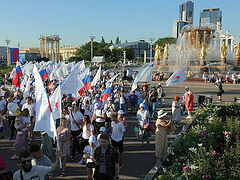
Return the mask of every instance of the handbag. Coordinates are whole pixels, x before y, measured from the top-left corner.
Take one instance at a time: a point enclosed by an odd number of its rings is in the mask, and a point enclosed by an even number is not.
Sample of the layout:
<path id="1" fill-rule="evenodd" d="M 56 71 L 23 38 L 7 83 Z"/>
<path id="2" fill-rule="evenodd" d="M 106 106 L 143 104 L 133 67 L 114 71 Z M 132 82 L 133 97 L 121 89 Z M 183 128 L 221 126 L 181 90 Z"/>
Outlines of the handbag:
<path id="1" fill-rule="evenodd" d="M 165 92 L 162 92 L 161 97 L 165 97 Z"/>
<path id="2" fill-rule="evenodd" d="M 177 129 L 173 126 L 172 122 L 168 127 L 168 132 L 172 132 L 176 130 Z"/>
<path id="3" fill-rule="evenodd" d="M 148 119 L 148 122 L 144 124 L 144 128 L 143 126 L 144 130 L 149 131 L 154 131 L 155 129 L 154 123 L 152 122 Z"/>
<path id="4" fill-rule="evenodd" d="M 75 137 L 75 140 L 81 140 L 82 138 L 83 131 L 82 130 L 78 124 L 76 124 L 80 131 L 81 131 L 80 134 Z M 76 121 L 72 113 L 72 111 L 70 111 L 71 115 L 74 121 L 75 120 Z"/>

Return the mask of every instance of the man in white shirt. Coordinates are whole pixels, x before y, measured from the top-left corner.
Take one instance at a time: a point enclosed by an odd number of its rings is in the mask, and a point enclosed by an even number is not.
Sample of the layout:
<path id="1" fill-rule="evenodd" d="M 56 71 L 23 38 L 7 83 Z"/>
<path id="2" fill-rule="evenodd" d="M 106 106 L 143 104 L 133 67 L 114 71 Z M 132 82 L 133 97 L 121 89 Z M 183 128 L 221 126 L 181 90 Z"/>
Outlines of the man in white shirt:
<path id="1" fill-rule="evenodd" d="M 124 165 L 122 156 L 123 150 L 123 140 L 125 135 L 125 131 L 126 131 L 123 123 L 118 120 L 117 118 L 117 114 L 118 113 L 114 112 L 111 115 L 112 124 L 111 122 L 112 131 L 111 138 L 112 146 L 119 150 L 120 156 L 120 161 L 119 166 L 121 169 Z"/>
<path id="2" fill-rule="evenodd" d="M 54 172 L 58 169 L 59 163 L 59 156 L 57 153 L 56 161 L 54 165 L 52 166 L 32 166 L 31 160 L 32 162 L 32 160 L 30 152 L 26 150 L 23 150 L 20 154 L 19 156 L 19 160 L 21 165 L 21 169 L 14 173 L 13 180 L 44 180 L 46 175 L 50 173 Z"/>
<path id="3" fill-rule="evenodd" d="M 11 133 L 10 140 L 13 140 L 16 133 L 16 130 L 14 126 L 16 117 L 16 112 L 19 107 L 15 102 L 14 104 L 12 97 L 8 97 L 7 99 L 8 103 L 7 107 L 7 111 L 5 115 L 5 117 L 7 116 L 8 118 L 9 126 L 11 130 Z"/>
<path id="4" fill-rule="evenodd" d="M 74 100 L 72 103 L 72 107 L 69 112 L 69 119 L 71 123 L 70 130 L 71 128 L 71 134 L 73 139 L 72 142 L 72 150 L 71 154 L 70 159 L 73 160 L 75 155 L 76 149 L 80 155 L 81 152 L 80 150 L 79 139 L 77 137 L 82 131 L 82 127 L 81 125 L 83 121 L 83 117 L 82 113 L 78 110 L 77 104 Z"/>

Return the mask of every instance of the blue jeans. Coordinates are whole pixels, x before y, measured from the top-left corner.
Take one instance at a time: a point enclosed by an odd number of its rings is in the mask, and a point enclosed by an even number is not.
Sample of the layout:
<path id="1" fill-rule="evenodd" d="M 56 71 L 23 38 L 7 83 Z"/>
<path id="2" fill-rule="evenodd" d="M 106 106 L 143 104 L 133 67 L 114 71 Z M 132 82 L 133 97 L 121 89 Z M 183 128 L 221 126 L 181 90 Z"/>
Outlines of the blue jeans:
<path id="1" fill-rule="evenodd" d="M 152 108 L 152 115 L 153 117 L 156 113 L 156 108 L 157 102 L 151 102 Z"/>

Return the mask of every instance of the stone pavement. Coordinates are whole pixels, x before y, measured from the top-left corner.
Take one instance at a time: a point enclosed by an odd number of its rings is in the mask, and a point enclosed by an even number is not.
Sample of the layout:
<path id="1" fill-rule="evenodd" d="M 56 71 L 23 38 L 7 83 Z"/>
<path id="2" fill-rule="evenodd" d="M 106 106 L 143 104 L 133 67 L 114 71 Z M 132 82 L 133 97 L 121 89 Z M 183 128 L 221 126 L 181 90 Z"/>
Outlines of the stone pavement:
<path id="1" fill-rule="evenodd" d="M 125 165 L 120 171 L 120 179 L 143 179 L 144 177 L 150 170 L 156 161 L 154 153 L 154 135 L 150 139 L 150 145 L 145 144 L 142 146 L 140 141 L 138 141 L 134 133 L 133 129 L 137 121 L 136 115 L 127 114 L 127 132 L 124 144 L 124 159 Z M 163 85 L 166 95 L 163 108 L 162 106 L 161 108 L 167 111 L 169 116 L 167 118 L 171 119 L 171 104 L 174 96 L 181 96 L 186 86 L 190 87 L 193 92 L 194 96 L 195 107 L 197 107 L 197 95 L 212 95 L 214 103 L 216 103 L 217 99 L 216 93 L 217 89 L 213 84 L 195 83 L 185 83 L 185 82 L 178 85 L 167 87 Z M 14 141 L 8 140 L 9 136 L 9 128 L 7 127 L 3 130 L 5 130 L 5 139 L 0 140 L 0 155 L 3 156 L 7 163 L 8 169 L 14 172 L 20 167 L 18 160 L 11 160 L 10 158 L 14 153 L 14 149 L 11 147 Z M 67 177 L 58 177 L 59 173 L 54 174 L 54 179 L 86 179 L 86 174 L 87 174 L 85 166 L 78 164 L 80 157 L 75 157 L 77 158 L 73 161 L 68 160 L 66 172 Z M 223 88 L 225 91 L 223 98 L 224 103 L 232 102 L 235 97 L 240 97 L 240 85 L 223 84 Z M 181 125 L 173 135 L 169 135 L 168 137 L 169 145 L 175 137 L 181 130 L 183 125 L 190 122 L 183 117 L 182 118 Z M 40 143 L 40 138 L 38 137 L 35 141 L 36 143 Z M 6 127 L 8 122 L 5 122 Z"/>

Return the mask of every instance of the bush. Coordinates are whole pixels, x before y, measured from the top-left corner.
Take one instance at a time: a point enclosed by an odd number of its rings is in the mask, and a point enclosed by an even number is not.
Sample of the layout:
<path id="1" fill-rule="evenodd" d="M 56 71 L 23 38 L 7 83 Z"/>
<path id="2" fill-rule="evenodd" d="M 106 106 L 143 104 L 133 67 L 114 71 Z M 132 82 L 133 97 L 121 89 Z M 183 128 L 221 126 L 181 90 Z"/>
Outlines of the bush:
<path id="1" fill-rule="evenodd" d="M 215 106 L 211 105 L 198 109 L 194 117 L 191 129 L 183 134 L 181 139 L 173 146 L 171 161 L 171 166 L 165 167 L 161 169 L 156 177 L 158 179 L 208 179 L 240 179 L 240 140 L 239 142 L 240 134 L 240 104 L 231 104 L 227 105 L 219 105 Z"/>

